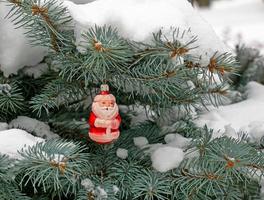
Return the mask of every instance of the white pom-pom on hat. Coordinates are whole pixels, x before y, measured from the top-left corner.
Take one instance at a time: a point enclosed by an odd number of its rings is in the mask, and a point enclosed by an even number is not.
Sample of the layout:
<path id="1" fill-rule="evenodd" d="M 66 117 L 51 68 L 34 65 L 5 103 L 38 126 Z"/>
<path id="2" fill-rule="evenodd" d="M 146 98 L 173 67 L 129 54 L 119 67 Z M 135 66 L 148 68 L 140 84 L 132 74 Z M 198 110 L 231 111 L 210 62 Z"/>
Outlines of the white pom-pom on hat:
<path id="1" fill-rule="evenodd" d="M 102 84 L 100 87 L 101 91 L 108 91 L 109 93 L 109 86 L 106 84 Z"/>
<path id="2" fill-rule="evenodd" d="M 96 95 L 94 99 L 94 102 L 99 102 L 104 100 L 113 101 L 115 102 L 116 101 L 116 97 L 115 99 L 114 95 L 110 94 L 109 91 L 109 86 L 106 84 L 102 84 L 100 88 L 101 90 L 100 94 Z"/>

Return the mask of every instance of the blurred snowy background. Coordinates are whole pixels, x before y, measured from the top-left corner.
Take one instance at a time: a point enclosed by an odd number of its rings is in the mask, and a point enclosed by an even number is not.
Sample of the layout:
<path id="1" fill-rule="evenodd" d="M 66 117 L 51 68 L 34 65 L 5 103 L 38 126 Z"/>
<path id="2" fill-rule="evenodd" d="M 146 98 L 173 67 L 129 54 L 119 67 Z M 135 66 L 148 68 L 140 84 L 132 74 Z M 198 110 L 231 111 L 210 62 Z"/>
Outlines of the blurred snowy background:
<path id="1" fill-rule="evenodd" d="M 240 45 L 244 44 L 250 47 L 256 48 L 260 50 L 263 55 L 264 51 L 264 36 L 263 38 L 264 30 L 264 1 L 260 0 L 217 0 L 219 1 L 213 0 L 209 5 L 209 7 L 204 6 L 199 8 L 197 3 L 194 3 L 196 8 L 200 11 L 201 15 L 211 24 L 216 32 L 222 39 L 225 42 L 234 48 L 236 45 L 241 44 Z"/>

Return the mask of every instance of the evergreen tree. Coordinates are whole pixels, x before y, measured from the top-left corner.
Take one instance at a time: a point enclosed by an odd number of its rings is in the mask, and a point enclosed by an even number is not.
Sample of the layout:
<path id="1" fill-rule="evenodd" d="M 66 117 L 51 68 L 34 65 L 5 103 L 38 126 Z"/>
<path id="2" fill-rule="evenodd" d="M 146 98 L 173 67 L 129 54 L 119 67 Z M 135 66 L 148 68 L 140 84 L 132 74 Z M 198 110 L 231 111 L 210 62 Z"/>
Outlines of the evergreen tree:
<path id="1" fill-rule="evenodd" d="M 209 65 L 203 66 L 198 58 L 189 53 L 198 38 L 192 38 L 183 44 L 178 39 L 183 32 L 178 29 L 172 30 L 173 40 L 168 40 L 161 31 L 154 33 L 152 43 L 139 43 L 122 38 L 114 27 L 91 27 L 83 36 L 85 53 L 78 52 L 71 24 L 71 17 L 65 7 L 56 1 L 33 1 L 7 0 L 12 9 L 8 15 L 18 27 L 23 27 L 27 30 L 26 34 L 32 45 L 43 46 L 49 48 L 49 53 L 43 61 L 49 64 L 49 71 L 36 79 L 22 74 L 5 78 L 2 74 L 0 80 L 0 113 L 1 121 L 8 122 L 20 115 L 25 115 L 48 123 L 63 139 L 49 140 L 19 152 L 21 159 L 14 161 L 4 155 L 0 156 L 0 199 L 87 199 L 91 200 L 108 199 L 219 199 L 260 199 L 259 183 L 264 167 L 264 155 L 261 150 L 264 144 L 251 143 L 244 134 L 237 140 L 228 137 L 212 138 L 212 130 L 196 127 L 189 119 L 192 108 L 200 108 L 209 104 L 218 105 L 226 94 L 230 75 L 236 72 L 237 63 L 229 53 L 220 55 L 216 53 L 210 60 Z M 146 108 L 153 120 L 136 125 L 131 124 L 131 113 L 121 113 L 123 119 L 120 138 L 112 145 L 99 145 L 87 139 L 87 129 L 85 125 L 92 106 L 88 102 L 95 94 L 102 83 L 107 83 L 116 97 L 119 105 L 131 106 L 138 104 Z M 164 135 L 177 132 L 186 137 L 192 141 L 184 149 L 186 155 L 177 167 L 163 172 L 157 171 L 150 161 L 154 145 L 146 145 L 142 148 L 135 147 L 133 140 L 137 137 L 145 137 L 150 144 L 164 143 Z M 171 108 L 177 108 L 180 113 L 186 113 L 171 124 Z M 128 155 L 118 155 L 119 150 L 127 150 Z M 216 82 L 216 76 L 221 80 Z"/>

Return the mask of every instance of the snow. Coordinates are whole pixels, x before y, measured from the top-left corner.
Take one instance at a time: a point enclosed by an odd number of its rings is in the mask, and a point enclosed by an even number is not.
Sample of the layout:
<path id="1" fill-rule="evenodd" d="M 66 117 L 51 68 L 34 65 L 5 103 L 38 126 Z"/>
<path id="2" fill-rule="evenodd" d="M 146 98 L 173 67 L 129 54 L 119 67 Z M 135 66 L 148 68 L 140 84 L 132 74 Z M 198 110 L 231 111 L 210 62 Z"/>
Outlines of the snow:
<path id="1" fill-rule="evenodd" d="M 171 28 L 175 28 L 179 27 L 182 34 L 185 29 L 186 31 L 183 37 L 178 38 L 181 42 L 185 43 L 195 36 L 198 36 L 198 40 L 194 46 L 200 46 L 189 53 L 200 55 L 203 51 L 202 60 L 207 63 L 210 57 L 217 51 L 220 53 L 228 52 L 229 50 L 217 36 L 212 28 L 187 1 L 163 0 L 97 0 L 87 4 L 75 4 L 69 1 L 64 2 L 76 22 L 75 27 L 76 41 L 78 45 L 82 41 L 81 34 L 88 28 L 92 27 L 96 24 L 100 26 L 107 25 L 117 28 L 121 36 L 136 41 L 145 42 L 149 42 L 152 37 L 152 33 L 157 32 L 160 28 L 166 34 L 168 38 L 172 36 L 168 32 L 172 33 Z M 190 27 L 192 30 L 188 31 Z"/>
<path id="2" fill-rule="evenodd" d="M 5 93 L 10 94 L 10 92 L 12 88 L 9 84 L 0 84 L 0 94 L 1 94 Z"/>
<path id="3" fill-rule="evenodd" d="M 153 168 L 160 172 L 165 172 L 172 169 L 177 168 L 182 161 L 185 157 L 193 157 L 197 156 L 196 154 L 192 153 L 185 155 L 184 150 L 185 149 L 186 149 L 189 144 L 191 140 L 191 138 L 186 138 L 181 135 L 176 133 L 177 134 L 167 134 L 164 138 L 166 144 L 160 144 L 160 143 L 148 145 L 149 149 L 145 152 L 150 153 L 151 157 L 152 165 Z"/>
<path id="4" fill-rule="evenodd" d="M 57 154 L 51 153 L 53 154 L 48 153 L 45 151 L 42 152 L 43 157 L 47 159 L 47 160 L 51 160 L 59 164 L 65 163 L 64 158 L 65 160 L 65 155 L 61 154 Z"/>
<path id="5" fill-rule="evenodd" d="M 108 196 L 107 193 L 102 187 L 98 186 L 97 185 L 95 192 L 96 197 L 99 199 L 107 199 Z"/>
<path id="6" fill-rule="evenodd" d="M 168 146 L 163 146 L 154 151 L 152 155 L 151 156 L 152 164 L 153 168 L 160 172 L 165 172 L 172 169 L 177 168 L 184 158 L 184 153 L 182 149 Z"/>
<path id="7" fill-rule="evenodd" d="M 113 191 L 115 195 L 121 190 L 115 185 L 113 185 Z"/>
<path id="8" fill-rule="evenodd" d="M 128 156 L 128 150 L 122 148 L 118 148 L 116 152 L 116 154 L 119 158 L 124 159 L 126 159 Z"/>
<path id="9" fill-rule="evenodd" d="M 44 48 L 40 47 L 32 47 L 22 33 L 27 32 L 22 28 L 16 29 L 10 19 L 4 18 L 7 14 L 10 9 L 11 8 L 4 3 L 0 3 L 0 61 L 0 70 L 3 71 L 6 77 L 12 73 L 16 74 L 18 69 L 20 69 L 27 65 L 31 66 L 35 65 L 41 61 L 46 53 Z"/>
<path id="10" fill-rule="evenodd" d="M 225 131 L 223 132 L 223 136 L 227 136 L 235 138 L 239 137 L 238 136 L 237 131 L 230 125 L 232 124 L 227 124 L 229 125 L 225 125 L 224 128 Z"/>
<path id="11" fill-rule="evenodd" d="M 8 124 L 4 122 L 0 122 L 0 131 L 7 130 L 8 128 Z"/>
<path id="12" fill-rule="evenodd" d="M 39 64 L 38 64 L 34 66 L 28 66 L 24 67 L 22 71 L 23 71 L 23 73 L 29 76 L 33 76 L 34 78 L 38 78 L 48 70 L 48 65 L 45 63 L 41 63 Z"/>
<path id="13" fill-rule="evenodd" d="M 251 139 L 256 140 L 260 139 L 264 134 L 264 86 L 256 82 L 249 82 L 246 87 L 247 99 L 243 101 L 229 105 L 223 106 L 218 107 L 220 108 L 210 108 L 209 112 L 202 113 L 199 118 L 194 121 L 199 126 L 204 126 L 205 124 L 210 128 L 214 129 L 214 137 L 218 137 L 224 134 L 233 137 L 237 137 L 234 132 L 243 132 L 248 134 Z"/>
<path id="14" fill-rule="evenodd" d="M 36 137 L 35 137 L 32 135 L 23 130 L 17 129 L 12 129 L 8 130 L 0 131 L 0 153 L 8 155 L 11 158 L 16 159 L 20 159 L 21 157 L 18 153 L 22 148 L 26 148 L 34 145 L 37 143 L 43 142 L 45 140 L 44 139 Z"/>
<path id="15" fill-rule="evenodd" d="M 81 181 L 81 185 L 88 191 L 92 191 L 94 187 L 94 185 L 92 181 L 88 178 L 85 179 Z"/>
<path id="16" fill-rule="evenodd" d="M 49 126 L 43 122 L 40 121 L 26 116 L 18 116 L 16 119 L 12 120 L 9 124 L 9 128 L 20 128 L 25 130 L 31 133 L 33 133 L 37 136 L 47 139 L 51 139 L 58 138 L 59 136 L 51 131 Z"/>
<path id="17" fill-rule="evenodd" d="M 249 46 L 262 49 L 262 53 L 264 53 L 264 40 L 263 36 L 264 32 L 264 4 L 262 0 L 222 0 L 220 1 L 213 1 L 212 6 L 208 9 L 200 9 L 200 14 L 212 25 L 214 29 L 220 37 L 232 47 L 239 43 L 244 43 Z"/>
<path id="18" fill-rule="evenodd" d="M 168 145 L 169 146 L 175 147 L 183 149 L 187 147 L 189 144 L 191 140 L 191 138 L 186 138 L 179 134 L 170 134 L 166 135 L 164 139 L 165 141 Z"/>
<path id="19" fill-rule="evenodd" d="M 149 145 L 149 143 L 146 137 L 134 137 L 133 139 L 135 146 L 139 147 L 140 148 L 141 148 L 147 145 L 148 143 Z"/>
<path id="20" fill-rule="evenodd" d="M 241 127 L 240 131 L 246 133 L 250 136 L 253 141 L 259 141 L 264 135 L 264 118 L 263 121 L 254 121 L 249 123 L 248 126 Z"/>

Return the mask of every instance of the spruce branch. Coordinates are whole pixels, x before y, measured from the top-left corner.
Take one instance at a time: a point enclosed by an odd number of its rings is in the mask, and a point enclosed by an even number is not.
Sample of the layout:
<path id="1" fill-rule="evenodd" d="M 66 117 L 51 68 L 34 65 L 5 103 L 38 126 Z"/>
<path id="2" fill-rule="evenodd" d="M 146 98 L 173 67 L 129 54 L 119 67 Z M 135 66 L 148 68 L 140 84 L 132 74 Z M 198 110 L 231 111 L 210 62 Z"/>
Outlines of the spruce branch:
<path id="1" fill-rule="evenodd" d="M 213 102 L 215 106 L 219 104 L 219 97 L 224 93 L 220 91 L 211 93 L 208 88 L 213 89 L 214 85 L 220 86 L 221 84 L 217 84 L 213 75 L 216 71 L 222 81 L 226 78 L 224 72 L 233 73 L 236 66 L 236 62 L 232 56 L 228 54 L 219 55 L 215 54 L 207 67 L 199 65 L 199 57 L 192 56 L 192 50 L 196 48 L 197 37 L 191 34 L 190 29 L 182 32 L 179 28 L 171 29 L 169 33 L 165 33 L 161 31 L 153 34 L 153 39 L 152 43 L 148 44 L 134 42 L 120 37 L 114 28 L 105 26 L 101 27 L 96 26 L 88 29 L 83 35 L 83 40 L 80 47 L 84 49 L 84 52 L 80 53 L 74 43 L 74 38 L 71 31 L 64 31 L 58 28 L 67 22 L 68 11 L 63 14 L 60 13 L 66 11 L 60 3 L 58 7 L 55 0 L 41 4 L 13 4 L 22 8 L 17 11 L 26 18 L 16 23 L 27 27 L 28 30 L 35 32 L 33 27 L 37 26 L 41 30 L 46 28 L 56 35 L 60 49 L 61 50 L 53 55 L 55 60 L 60 65 L 60 76 L 71 82 L 76 79 L 83 82 L 85 88 L 92 84 L 111 83 L 117 90 L 124 91 L 128 91 L 131 98 L 139 97 L 147 103 L 156 107 L 161 108 L 165 106 L 178 105 L 182 104 L 187 108 L 201 104 L 206 104 L 205 101 Z M 202 87 L 193 88 L 186 86 L 188 81 L 199 82 L 201 76 L 203 80 L 203 82 L 209 82 Z M 46 35 L 36 34 L 42 38 L 52 40 L 52 35 L 43 30 Z M 23 21 L 29 21 L 30 23 L 23 24 Z M 36 42 L 41 40 L 35 36 Z M 190 67 L 192 62 L 195 67 Z M 14 9 L 10 12 L 14 14 Z M 33 6 L 33 16 L 32 13 L 32 5 Z M 207 91 L 208 95 L 204 95 Z"/>
<path id="2" fill-rule="evenodd" d="M 10 11 L 7 16 L 12 19 L 17 28 L 24 27 L 26 31 L 25 33 L 32 45 L 39 46 L 49 47 L 55 51 L 59 51 L 62 44 L 64 45 L 71 42 L 70 38 L 72 34 L 69 35 L 69 32 L 63 31 L 69 26 L 69 22 L 72 20 L 67 10 L 61 4 L 54 0 L 44 1 L 44 2 L 40 0 L 34 1 L 6 0 L 11 7 Z"/>
<path id="3" fill-rule="evenodd" d="M 0 183 L 0 199 L 3 200 L 30 200 L 31 198 L 27 196 L 22 193 L 12 184 L 6 184 Z"/>
<path id="4" fill-rule="evenodd" d="M 190 58 L 193 55 L 189 52 L 196 48 L 195 43 L 197 40 L 197 36 L 189 35 L 191 30 L 187 30 L 181 31 L 180 28 L 174 28 L 170 30 L 169 37 L 163 32 L 161 30 L 156 33 L 153 33 L 153 38 L 151 44 L 147 44 L 140 42 L 141 43 L 135 42 L 131 44 L 135 49 L 136 54 L 135 55 L 137 59 L 132 66 L 141 62 L 146 66 L 151 67 L 152 63 L 155 62 L 172 61 L 177 60 L 175 61 L 180 61 L 180 59 Z M 194 57 L 191 58 L 194 59 Z"/>
<path id="5" fill-rule="evenodd" d="M 171 194 L 170 186 L 170 182 L 168 182 L 168 179 L 166 179 L 164 174 L 157 173 L 152 171 L 142 170 L 141 172 L 136 178 L 132 187 L 133 199 L 147 199 L 152 200 L 156 199 L 161 200 L 166 200 Z"/>
<path id="6" fill-rule="evenodd" d="M 208 76 L 210 81 L 216 83 L 216 81 L 214 77 L 214 74 L 217 74 L 221 81 L 222 79 L 223 81 L 223 76 L 227 74 L 232 74 L 237 75 L 238 69 L 235 67 L 233 67 L 238 65 L 238 63 L 230 53 L 228 53 L 217 55 L 217 51 L 210 59 L 210 61 L 208 65 L 207 66 L 209 72 Z M 227 76 L 226 78 L 228 78 Z"/>
<path id="7" fill-rule="evenodd" d="M 16 115 L 21 112 L 24 108 L 24 98 L 22 95 L 21 89 L 18 87 L 16 82 L 13 82 L 13 83 L 9 85 L 9 90 L 1 92 L 0 90 L 0 119 L 5 120 L 10 118 L 11 116 Z"/>
<path id="8" fill-rule="evenodd" d="M 69 64 L 64 65 L 62 70 L 60 74 L 61 75 L 69 80 L 71 80 L 75 78 L 79 80 L 84 80 L 86 87 L 92 82 L 108 82 L 113 74 L 121 74 L 126 71 L 129 64 L 131 60 L 133 53 L 131 49 L 126 40 L 119 36 L 116 29 L 109 27 L 105 26 L 101 27 L 96 26 L 88 29 L 82 36 L 83 40 L 79 46 L 84 49 L 83 54 L 69 54 L 67 57 Z"/>
<path id="9" fill-rule="evenodd" d="M 22 160 L 18 162 L 16 166 L 19 170 L 18 173 L 21 176 L 20 185 L 22 188 L 28 184 L 32 184 L 35 192 L 44 192 L 50 194 L 54 196 L 61 195 L 76 194 L 80 183 L 80 176 L 88 169 L 90 165 L 89 160 L 89 154 L 85 152 L 86 148 L 79 143 L 73 142 L 69 142 L 62 140 L 54 140 L 43 143 L 39 143 L 34 146 L 24 149 L 19 152 L 22 157 Z"/>
<path id="10" fill-rule="evenodd" d="M 135 164 L 133 161 L 127 161 L 123 160 L 125 161 L 120 161 L 115 163 L 110 169 L 110 172 L 109 177 L 113 179 L 114 179 L 114 183 L 121 189 L 119 193 L 120 200 L 121 199 L 129 199 L 133 197 L 134 196 L 131 190 L 131 188 L 139 173 L 140 175 L 141 173 L 141 169 L 140 165 Z"/>
<path id="11" fill-rule="evenodd" d="M 32 110 L 37 112 L 38 116 L 42 116 L 40 115 L 43 114 L 43 110 L 47 114 L 49 114 L 50 110 L 58 108 L 63 105 L 67 106 L 81 102 L 85 97 L 87 95 L 86 92 L 78 82 L 68 82 L 65 80 L 60 78 L 52 81 L 46 85 L 41 94 L 34 96 L 30 102 L 32 106 L 31 105 Z"/>
<path id="12" fill-rule="evenodd" d="M 0 199 L 3 200 L 14 200 L 18 199 L 25 200 L 29 200 L 30 198 L 24 195 L 18 190 L 17 186 L 11 176 L 12 176 L 11 171 L 10 171 L 12 163 L 10 159 L 5 155 L 0 154 Z"/>
<path id="13" fill-rule="evenodd" d="M 96 176 L 93 176 L 91 179 L 87 178 L 83 178 L 82 182 L 82 186 L 83 186 L 79 191 L 76 199 L 79 200 L 109 200 L 107 199 L 115 200 L 119 200 L 118 195 L 119 192 L 119 188 L 115 185 L 113 183 L 111 180 L 112 179 L 105 179 L 103 180 Z M 87 183 L 85 182 L 89 182 L 89 186 Z"/>
<path id="14" fill-rule="evenodd" d="M 246 188 L 255 181 L 251 177 L 260 178 L 263 174 L 263 153 L 252 147 L 250 143 L 247 142 L 244 136 L 237 139 L 229 138 L 225 136 L 218 138 L 212 138 L 212 132 L 205 127 L 202 137 L 193 140 L 189 148 L 189 154 L 196 150 L 199 152 L 199 157 L 191 158 L 190 159 L 186 158 L 177 169 L 173 170 L 171 178 L 173 179 L 174 189 L 175 187 L 174 196 L 181 192 L 184 198 L 191 197 L 195 199 L 203 197 L 213 199 L 216 197 L 224 198 L 229 195 L 231 199 L 236 196 L 246 195 L 251 192 Z M 258 184 L 254 184 L 254 188 L 249 189 L 253 191 L 258 191 Z M 232 192 L 228 189 L 232 187 Z M 240 190 L 241 186 L 245 189 Z"/>
<path id="15" fill-rule="evenodd" d="M 0 182 L 2 183 L 6 183 L 10 182 L 10 178 L 7 173 L 7 172 L 9 169 L 11 161 L 10 161 L 6 155 L 4 155 L 0 154 Z"/>

